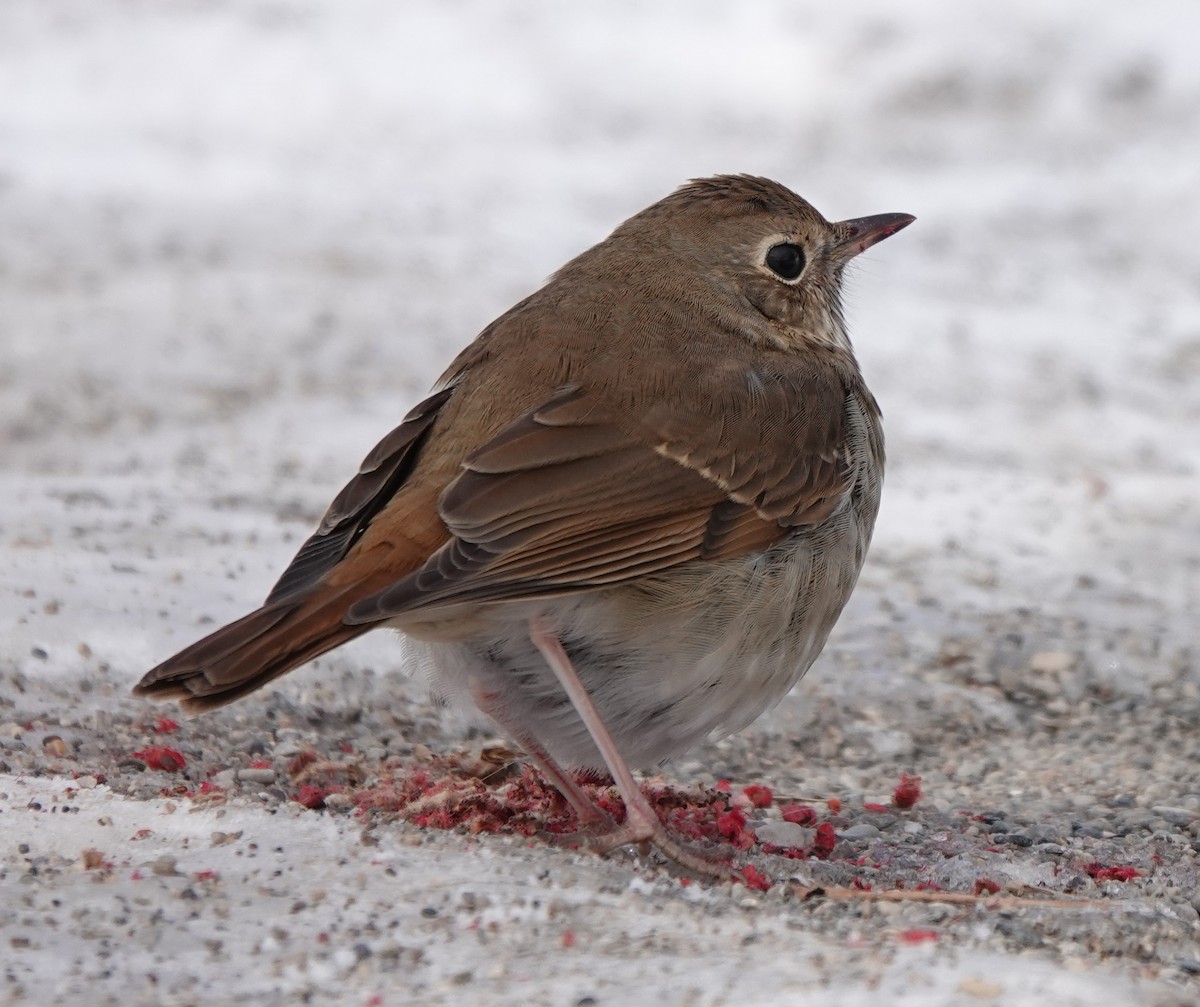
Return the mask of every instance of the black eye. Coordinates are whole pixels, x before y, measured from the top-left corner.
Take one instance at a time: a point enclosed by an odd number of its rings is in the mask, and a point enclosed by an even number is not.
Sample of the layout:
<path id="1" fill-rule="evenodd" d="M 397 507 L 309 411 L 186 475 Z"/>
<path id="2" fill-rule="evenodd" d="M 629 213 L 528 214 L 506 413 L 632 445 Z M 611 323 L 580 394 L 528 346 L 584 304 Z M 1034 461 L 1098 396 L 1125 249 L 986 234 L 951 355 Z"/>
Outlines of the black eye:
<path id="1" fill-rule="evenodd" d="M 803 249 L 793 243 L 782 243 L 769 248 L 765 258 L 765 264 L 777 275 L 782 279 L 790 281 L 799 277 L 804 268 L 806 261 Z"/>

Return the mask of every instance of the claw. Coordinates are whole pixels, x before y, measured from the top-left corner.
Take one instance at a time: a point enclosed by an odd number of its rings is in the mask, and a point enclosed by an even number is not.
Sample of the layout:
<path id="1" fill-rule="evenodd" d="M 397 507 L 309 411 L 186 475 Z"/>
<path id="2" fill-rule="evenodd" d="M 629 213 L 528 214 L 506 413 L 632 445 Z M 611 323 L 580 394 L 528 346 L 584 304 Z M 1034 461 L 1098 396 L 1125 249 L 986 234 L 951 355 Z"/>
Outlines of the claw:
<path id="1" fill-rule="evenodd" d="M 625 846 L 635 846 L 642 857 L 648 857 L 654 849 L 666 859 L 688 870 L 701 875 L 722 879 L 733 878 L 735 871 L 728 861 L 728 851 L 703 850 L 674 838 L 662 824 L 652 829 L 650 836 L 643 836 L 641 830 L 624 825 L 619 826 L 610 821 L 607 826 L 591 826 L 567 833 L 539 833 L 539 837 L 554 846 L 575 849 L 584 849 L 603 856 Z"/>

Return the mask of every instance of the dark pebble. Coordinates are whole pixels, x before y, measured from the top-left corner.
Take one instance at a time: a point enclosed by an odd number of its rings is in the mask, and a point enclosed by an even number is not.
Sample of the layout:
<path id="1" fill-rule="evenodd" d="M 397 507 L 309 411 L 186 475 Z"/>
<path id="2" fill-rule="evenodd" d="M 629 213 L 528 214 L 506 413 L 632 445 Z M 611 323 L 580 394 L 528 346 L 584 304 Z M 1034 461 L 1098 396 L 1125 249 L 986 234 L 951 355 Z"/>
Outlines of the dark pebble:
<path id="1" fill-rule="evenodd" d="M 1035 843 L 1041 844 L 1056 843 L 1061 842 L 1062 838 L 1061 830 L 1052 826 L 1044 824 L 1038 824 L 1022 830 L 1021 831 L 1025 834 L 1029 835 Z"/>
<path id="2" fill-rule="evenodd" d="M 1018 946 L 1024 948 L 1035 948 L 1040 946 L 1044 943 L 1040 935 L 1027 921 L 1016 918 L 1001 918 L 996 921 L 996 930 L 1010 939 Z"/>
<path id="3" fill-rule="evenodd" d="M 1162 821 L 1154 812 L 1142 809 L 1136 809 L 1120 813 L 1117 817 L 1118 828 L 1130 832 L 1140 830 L 1152 831 L 1157 823 Z"/>

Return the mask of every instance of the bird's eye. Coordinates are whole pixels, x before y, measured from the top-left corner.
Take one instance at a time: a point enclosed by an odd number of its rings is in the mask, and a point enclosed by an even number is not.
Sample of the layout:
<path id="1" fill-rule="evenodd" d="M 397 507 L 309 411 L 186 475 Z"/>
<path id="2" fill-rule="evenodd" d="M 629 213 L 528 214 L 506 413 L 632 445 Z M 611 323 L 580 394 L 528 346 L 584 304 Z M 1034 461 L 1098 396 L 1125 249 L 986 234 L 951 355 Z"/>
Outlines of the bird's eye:
<path id="1" fill-rule="evenodd" d="M 799 277 L 803 271 L 806 263 L 805 255 L 803 249 L 794 243 L 781 243 L 771 247 L 766 254 L 765 263 L 768 268 L 783 280 L 792 281 Z"/>

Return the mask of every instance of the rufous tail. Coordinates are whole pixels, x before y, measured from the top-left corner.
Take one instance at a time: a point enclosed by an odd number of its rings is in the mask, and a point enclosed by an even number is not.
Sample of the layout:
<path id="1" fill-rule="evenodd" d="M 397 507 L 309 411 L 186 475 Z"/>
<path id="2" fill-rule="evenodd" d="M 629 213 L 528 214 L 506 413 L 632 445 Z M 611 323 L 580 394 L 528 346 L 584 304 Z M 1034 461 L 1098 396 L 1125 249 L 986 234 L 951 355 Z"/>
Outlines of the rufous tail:
<path id="1" fill-rule="evenodd" d="M 371 629 L 372 625 L 346 625 L 342 618 L 350 600 L 340 593 L 333 597 L 310 597 L 270 603 L 203 638 L 149 671 L 134 688 L 134 694 L 158 701 L 177 700 L 187 712 L 201 712 L 223 706 L 259 688 L 283 674 Z"/>

